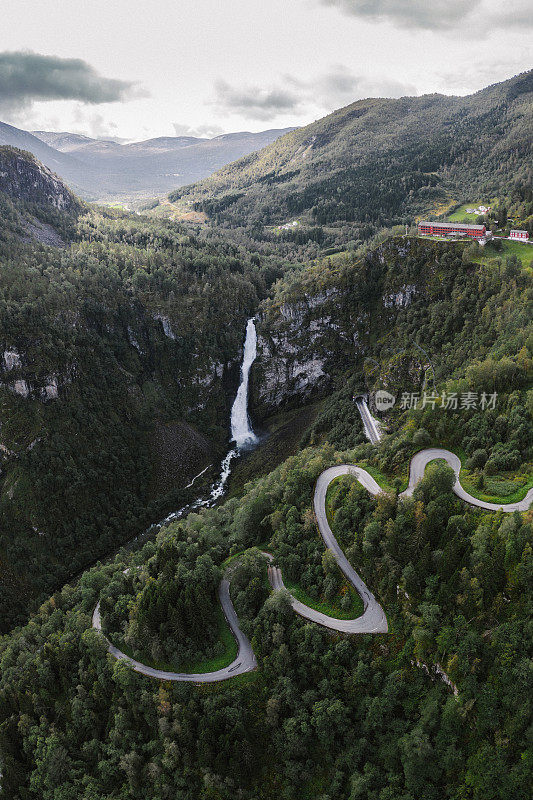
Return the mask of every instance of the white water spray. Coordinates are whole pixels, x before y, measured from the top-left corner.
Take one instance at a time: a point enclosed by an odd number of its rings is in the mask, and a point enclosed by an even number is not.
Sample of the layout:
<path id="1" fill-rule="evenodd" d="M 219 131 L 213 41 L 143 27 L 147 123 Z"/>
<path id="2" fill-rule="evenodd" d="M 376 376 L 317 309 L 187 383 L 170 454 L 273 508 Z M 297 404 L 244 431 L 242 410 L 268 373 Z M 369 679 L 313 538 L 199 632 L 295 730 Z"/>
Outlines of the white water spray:
<path id="1" fill-rule="evenodd" d="M 229 451 L 222 462 L 220 475 L 217 481 L 212 485 L 210 495 L 206 498 L 200 498 L 167 516 L 162 522 L 152 526 L 145 533 L 155 531 L 168 524 L 201 507 L 209 507 L 224 494 L 225 486 L 231 472 L 231 462 L 245 449 L 256 443 L 258 440 L 251 427 L 248 415 L 248 389 L 250 369 L 256 357 L 257 347 L 257 336 L 253 318 L 248 320 L 244 345 L 244 351 L 241 369 L 241 381 L 231 411 L 231 436 L 236 446 Z M 206 472 L 210 465 L 197 475 L 193 479 L 185 488 L 190 488 L 196 479 Z"/>
<path id="2" fill-rule="evenodd" d="M 205 505 L 210 505 L 223 495 L 231 470 L 231 462 L 244 449 L 256 443 L 257 438 L 251 427 L 248 414 L 248 390 L 250 369 L 256 357 L 257 349 L 257 336 L 253 318 L 248 320 L 244 345 L 243 361 L 241 367 L 241 381 L 231 411 L 231 437 L 237 446 L 228 452 L 221 465 L 221 472 L 218 482 L 213 485 L 209 499 L 205 501 Z"/>
<path id="3" fill-rule="evenodd" d="M 241 382 L 231 412 L 231 434 L 236 446 L 229 451 L 222 462 L 220 475 L 218 479 L 212 486 L 208 497 L 199 498 L 176 511 L 171 513 L 162 521 L 152 525 L 146 530 L 132 539 L 126 544 L 131 544 L 142 541 L 149 536 L 153 536 L 162 528 L 192 512 L 203 507 L 210 507 L 224 494 L 225 486 L 231 472 L 231 461 L 240 454 L 241 450 L 252 445 L 258 441 L 251 427 L 248 415 L 248 386 L 250 369 L 256 357 L 257 336 L 253 317 L 247 324 L 243 360 L 241 367 Z M 190 488 L 198 478 L 206 472 L 209 466 L 196 475 L 185 488 Z"/>
<path id="4" fill-rule="evenodd" d="M 241 368 L 241 380 L 231 412 L 231 435 L 239 450 L 258 441 L 251 427 L 248 412 L 248 390 L 250 369 L 256 357 L 257 351 L 257 337 L 254 320 L 249 319 L 247 324 L 243 360 Z"/>
<path id="5" fill-rule="evenodd" d="M 221 466 L 221 471 L 218 481 L 213 484 L 209 497 L 204 500 L 198 500 L 193 504 L 192 508 L 211 505 L 224 494 L 225 486 L 231 472 L 231 463 L 243 450 L 257 442 L 257 438 L 251 427 L 248 415 L 248 390 L 250 369 L 256 357 L 257 349 L 257 336 L 253 318 L 248 320 L 244 345 L 243 361 L 241 367 L 241 380 L 231 411 L 231 436 L 236 446 L 229 451 L 223 460 Z"/>

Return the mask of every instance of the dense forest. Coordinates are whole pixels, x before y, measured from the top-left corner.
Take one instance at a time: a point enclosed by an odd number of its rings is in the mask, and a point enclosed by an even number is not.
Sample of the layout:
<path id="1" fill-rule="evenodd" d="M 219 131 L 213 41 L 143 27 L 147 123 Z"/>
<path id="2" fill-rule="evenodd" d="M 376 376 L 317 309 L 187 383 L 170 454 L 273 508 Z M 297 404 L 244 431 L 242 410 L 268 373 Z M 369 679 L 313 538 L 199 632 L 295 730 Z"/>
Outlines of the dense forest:
<path id="1" fill-rule="evenodd" d="M 202 622 L 205 628 L 204 655 L 209 657 L 209 635 L 216 612 L 213 572 L 228 555 L 267 541 L 273 553 L 287 551 L 297 582 L 310 571 L 327 584 L 339 579 L 317 548 L 318 537 L 310 509 L 314 483 L 320 471 L 340 457 L 329 445 L 301 452 L 238 498 L 169 527 L 134 557 L 86 572 L 76 587 L 55 594 L 24 629 L 1 643 L 0 726 L 4 796 L 53 799 L 75 795 L 81 798 L 312 798 L 512 798 L 527 800 L 531 777 L 527 753 L 531 695 L 526 653 L 530 648 L 531 525 L 519 515 L 488 514 L 468 509 L 452 495 L 448 468 L 432 467 L 410 501 L 398 502 L 394 494 L 373 502 L 351 478 L 343 478 L 330 502 L 335 531 L 344 548 L 387 608 L 390 635 L 351 637 L 336 636 L 295 616 L 283 593 L 267 596 L 263 561 L 252 550 L 235 577 L 234 603 L 259 659 L 259 669 L 249 676 L 202 689 L 190 685 L 154 682 L 107 656 L 104 642 L 90 627 L 92 608 L 100 595 L 110 598 L 110 586 L 120 584 L 110 620 L 126 631 L 137 623 L 137 637 L 146 645 L 156 633 L 197 635 Z M 197 615 L 184 614 L 175 628 L 175 604 L 202 596 Z M 121 578 L 124 567 L 146 574 L 142 591 Z M 359 461 L 363 451 L 352 451 L 343 456 Z M 177 657 L 188 658 L 178 643 Z"/>
<path id="2" fill-rule="evenodd" d="M 396 409 L 387 416 L 388 435 L 378 449 L 366 443 L 351 397 L 356 386 L 421 389 L 423 359 L 412 352 L 393 354 L 385 338 L 373 351 L 381 365 L 378 377 L 353 362 L 301 444 L 311 445 L 219 507 L 204 509 L 166 527 L 143 548 L 85 572 L 76 585 L 55 593 L 26 626 L 1 640 L 0 731 L 4 796 L 50 800 L 75 795 L 82 798 L 312 798 L 404 798 L 528 798 L 531 778 L 528 744 L 531 692 L 527 663 L 530 641 L 532 542 L 531 515 L 490 513 L 467 507 L 450 492 L 454 478 L 446 466 L 432 465 L 411 500 L 398 501 L 412 453 L 437 442 L 465 453 L 465 483 L 481 496 L 521 494 L 527 484 L 514 478 L 532 459 L 530 274 L 514 258 L 476 265 L 462 246 L 425 244 L 404 259 L 400 281 L 422 270 L 433 293 L 396 310 L 394 337 L 400 340 L 416 330 L 435 358 L 436 393 L 473 389 L 499 392 L 496 409 L 444 413 L 437 408 Z M 390 634 L 354 637 L 333 634 L 294 615 L 285 593 L 270 593 L 260 549 L 268 549 L 282 568 L 292 592 L 343 614 L 351 602 L 344 581 L 317 534 L 311 501 L 316 478 L 327 466 L 342 462 L 365 464 L 389 493 L 375 500 L 351 477 L 333 483 L 328 496 L 329 513 L 339 543 L 386 609 Z M 100 599 L 105 629 L 112 641 L 149 664 L 207 669 L 235 652 L 218 604 L 217 585 L 227 559 L 238 556 L 232 578 L 232 599 L 259 661 L 253 674 L 208 687 L 151 681 L 111 658 L 101 637 L 91 627 L 91 612 Z M 386 243 L 364 263 L 290 272 L 262 308 L 265 321 L 280 308 L 332 283 L 348 285 L 354 313 L 378 289 L 391 288 Z M 348 305 L 338 305 L 338 319 L 342 322 Z"/>
<path id="3" fill-rule="evenodd" d="M 246 320 L 281 269 L 274 256 L 257 256 L 209 232 L 201 238 L 172 223 L 82 207 L 74 202 L 68 212 L 42 200 L 57 189 L 44 171 L 42 191 L 31 203 L 14 200 L 0 192 L 0 247 L 1 441 L 0 554 L 2 629 L 23 620 L 28 608 L 81 568 L 109 552 L 169 511 L 182 506 L 190 493 L 180 491 L 200 469 L 212 464 L 213 475 L 226 448 L 229 407 L 236 387 Z M 55 247 L 39 242 L 35 237 L 49 241 L 52 235 Z M 23 156 L 32 171 L 33 158 Z"/>
<path id="4" fill-rule="evenodd" d="M 533 483 L 533 288 L 529 261 L 496 244 L 427 241 L 394 225 L 442 204 L 468 200 L 462 189 L 476 175 L 475 187 L 491 192 L 501 225 L 518 218 L 528 226 L 532 213 L 526 130 L 531 108 L 531 73 L 466 98 L 429 97 L 359 102 L 248 157 L 182 195 L 210 214 L 212 224 L 201 226 L 84 205 L 30 155 L 0 147 L 0 474 L 0 797 L 9 800 L 272 800 L 529 800 L 533 774 L 531 743 L 533 512 L 486 511 L 458 499 L 452 470 L 442 461 L 432 461 L 411 497 L 403 497 L 412 456 L 425 447 L 444 446 L 461 458 L 461 485 L 479 500 L 500 503 L 521 501 Z M 343 620 L 361 615 L 364 600 L 350 587 L 318 532 L 313 503 L 316 481 L 326 468 L 342 464 L 360 464 L 384 491 L 374 497 L 350 474 L 330 483 L 324 509 L 338 543 L 385 611 L 389 633 L 346 635 L 307 621 L 292 611 L 290 594 L 313 608 Z M 261 441 L 241 462 L 255 468 L 213 507 L 196 507 L 135 543 L 128 540 L 207 490 L 229 445 L 228 419 L 238 382 L 244 330 L 251 314 L 257 322 L 257 356 L 250 375 L 250 411 Z M 104 636 L 120 650 L 154 668 L 205 673 L 230 665 L 238 650 L 219 601 L 221 577 L 230 580 L 231 602 L 258 661 L 255 670 L 211 685 L 154 680 L 112 656 L 92 617 L 98 602 Z M 365 393 L 385 435 L 378 445 L 369 444 L 353 398 Z M 291 456 L 272 455 L 269 421 L 274 413 L 283 432 L 293 428 Z M 287 590 L 273 591 L 267 576 L 268 557 L 281 568 Z M 374 404 L 377 390 L 391 392 L 396 403 L 383 413 Z M 287 233 L 266 228 L 296 215 L 303 223 Z"/>

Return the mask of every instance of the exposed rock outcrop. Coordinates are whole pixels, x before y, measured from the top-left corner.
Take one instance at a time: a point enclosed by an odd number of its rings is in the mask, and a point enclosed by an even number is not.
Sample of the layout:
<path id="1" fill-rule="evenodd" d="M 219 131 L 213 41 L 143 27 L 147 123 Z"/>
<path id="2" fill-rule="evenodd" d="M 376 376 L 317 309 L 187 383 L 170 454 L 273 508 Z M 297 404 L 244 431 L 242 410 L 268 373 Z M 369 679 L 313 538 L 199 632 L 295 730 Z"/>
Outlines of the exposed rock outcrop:
<path id="1" fill-rule="evenodd" d="M 44 385 L 34 373 L 30 373 L 25 365 L 25 355 L 14 347 L 5 347 L 0 363 L 4 373 L 15 373 L 4 383 L 0 383 L 0 386 L 4 386 L 17 395 L 23 398 L 35 397 L 45 401 L 57 399 L 59 395 L 58 379 L 55 374 L 49 375 L 45 380 Z"/>
<path id="2" fill-rule="evenodd" d="M 399 308 L 407 308 L 411 303 L 416 292 L 416 284 L 403 285 L 398 292 L 393 293 L 383 296 L 383 304 L 386 308 L 390 308 L 394 307 Z"/>
<path id="3" fill-rule="evenodd" d="M 133 329 L 131 326 L 127 326 L 128 339 L 130 343 L 137 351 L 140 355 L 144 355 L 144 350 L 140 345 Z"/>
<path id="4" fill-rule="evenodd" d="M 74 211 L 80 209 L 80 203 L 59 177 L 35 158 L 31 153 L 3 145 L 0 149 L 0 191 L 15 199 L 45 206 L 50 206 L 63 211 Z"/>
<path id="5" fill-rule="evenodd" d="M 159 313 L 154 314 L 154 319 L 160 322 L 162 326 L 165 335 L 172 340 L 176 341 L 176 336 L 172 328 L 171 323 L 168 316 L 162 314 L 158 312 Z"/>
<path id="6" fill-rule="evenodd" d="M 20 355 L 17 350 L 13 349 L 6 349 L 3 354 L 3 362 L 4 370 L 8 372 L 15 368 L 21 367 L 21 360 Z"/>
<path id="7" fill-rule="evenodd" d="M 30 393 L 30 388 L 26 380 L 20 379 L 10 384 L 9 387 L 14 393 L 24 398 L 28 397 Z"/>
<path id="8" fill-rule="evenodd" d="M 41 391 L 41 395 L 42 399 L 46 401 L 52 400 L 58 398 L 58 385 L 57 378 L 53 375 L 48 378 L 48 382 Z"/>
<path id="9" fill-rule="evenodd" d="M 299 286 L 297 274 L 279 288 L 279 295 L 264 303 L 258 316 L 258 356 L 252 372 L 252 410 L 255 417 L 261 418 L 286 405 L 304 403 L 313 397 L 322 395 L 347 370 L 353 371 L 354 361 L 360 364 L 362 381 L 364 359 L 371 354 L 376 338 L 382 339 L 394 326 L 397 316 L 406 312 L 417 300 L 427 298 L 430 292 L 440 291 L 435 275 L 439 252 L 433 244 L 403 237 L 386 241 L 359 261 L 336 268 L 326 264 L 316 266 L 312 282 L 307 275 L 305 285 Z M 390 369 L 392 384 L 397 371 L 417 379 L 425 366 L 409 352 L 403 360 L 407 362 L 399 371 L 400 356 L 412 343 L 391 341 L 389 349 L 398 352 Z"/>

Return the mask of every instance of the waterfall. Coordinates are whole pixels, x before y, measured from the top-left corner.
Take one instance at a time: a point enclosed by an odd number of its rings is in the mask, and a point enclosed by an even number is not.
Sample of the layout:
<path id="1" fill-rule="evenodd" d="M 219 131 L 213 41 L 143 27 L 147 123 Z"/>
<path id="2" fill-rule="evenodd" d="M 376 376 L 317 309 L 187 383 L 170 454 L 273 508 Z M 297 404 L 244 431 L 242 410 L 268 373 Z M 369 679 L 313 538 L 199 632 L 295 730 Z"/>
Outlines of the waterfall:
<path id="1" fill-rule="evenodd" d="M 237 444 L 237 450 L 257 442 L 257 438 L 251 427 L 248 414 L 248 389 L 250 369 L 256 357 L 257 349 L 257 338 L 254 320 L 249 319 L 247 324 L 243 359 L 241 367 L 241 380 L 231 412 L 231 430 L 232 440 Z"/>
<path id="2" fill-rule="evenodd" d="M 229 451 L 222 462 L 220 475 L 217 481 L 213 485 L 209 496 L 206 500 L 199 499 L 189 507 L 193 509 L 203 506 L 210 506 L 224 494 L 225 486 L 231 472 L 231 463 L 243 450 L 257 442 L 257 438 L 251 427 L 248 415 L 248 389 L 250 368 L 256 357 L 257 336 L 253 318 L 248 320 L 244 345 L 243 360 L 241 366 L 241 380 L 231 411 L 231 437 L 236 446 Z"/>
<path id="3" fill-rule="evenodd" d="M 257 442 L 258 440 L 251 427 L 248 415 L 248 386 L 250 369 L 256 357 L 257 336 L 253 317 L 247 323 L 243 357 L 241 368 L 241 381 L 231 411 L 231 441 L 235 442 L 236 446 L 228 451 L 221 464 L 221 472 L 216 482 L 212 484 L 210 493 L 208 497 L 201 497 L 176 511 L 172 512 L 160 522 L 152 525 L 143 533 L 136 536 L 129 542 L 143 541 L 146 536 L 154 534 L 165 526 L 200 508 L 212 506 L 225 492 L 225 486 L 231 472 L 231 462 L 244 450 Z M 210 465 L 197 474 L 185 488 L 190 488 L 196 479 L 206 472 Z"/>

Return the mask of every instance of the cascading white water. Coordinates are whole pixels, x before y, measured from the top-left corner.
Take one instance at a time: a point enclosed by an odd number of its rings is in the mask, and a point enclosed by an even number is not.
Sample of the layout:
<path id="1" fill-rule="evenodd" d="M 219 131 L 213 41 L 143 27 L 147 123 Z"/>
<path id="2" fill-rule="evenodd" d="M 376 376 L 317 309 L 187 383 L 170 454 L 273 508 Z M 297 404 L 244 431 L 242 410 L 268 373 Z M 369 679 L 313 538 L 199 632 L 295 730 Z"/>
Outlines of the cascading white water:
<path id="1" fill-rule="evenodd" d="M 250 369 L 256 357 L 257 347 L 257 338 L 254 320 L 250 318 L 247 323 L 243 357 L 241 368 L 241 381 L 232 407 L 230 420 L 232 441 L 236 442 L 236 447 L 229 451 L 222 463 L 220 476 L 218 481 L 212 488 L 210 497 L 206 504 L 210 504 L 219 498 L 224 492 L 226 483 L 231 471 L 231 462 L 239 453 L 243 449 L 252 445 L 258 441 L 251 427 L 248 414 L 248 389 Z"/>
<path id="2" fill-rule="evenodd" d="M 241 369 L 241 380 L 231 412 L 231 431 L 232 439 L 236 444 L 238 449 L 248 446 L 257 442 L 257 438 L 251 427 L 248 412 L 248 395 L 249 373 L 257 353 L 257 337 L 254 320 L 249 319 L 247 324 L 243 358 Z"/>
<path id="3" fill-rule="evenodd" d="M 243 450 L 257 442 L 257 438 L 251 427 L 248 415 L 248 389 L 250 369 L 256 357 L 257 347 L 257 337 L 253 318 L 248 320 L 244 345 L 243 361 L 241 367 L 241 380 L 231 411 L 231 437 L 237 446 L 228 452 L 221 464 L 221 472 L 218 480 L 212 487 L 209 499 L 196 501 L 193 507 L 208 506 L 222 496 L 225 490 L 225 486 L 231 472 L 231 462 Z"/>
<path id="4" fill-rule="evenodd" d="M 253 318 L 248 320 L 244 345 L 243 360 L 241 366 L 241 381 L 231 411 L 231 437 L 237 446 L 230 450 L 222 461 L 219 479 L 212 486 L 208 497 L 200 498 L 174 512 L 170 513 L 164 520 L 151 526 L 144 533 L 135 537 L 132 542 L 142 539 L 147 535 L 153 534 L 168 524 L 201 507 L 210 507 L 224 494 L 225 486 L 231 472 L 231 462 L 245 449 L 258 441 L 251 427 L 248 414 L 248 389 L 250 369 L 256 357 L 257 347 L 257 336 Z M 196 479 L 207 471 L 210 465 L 196 475 L 185 488 L 190 488 Z"/>

